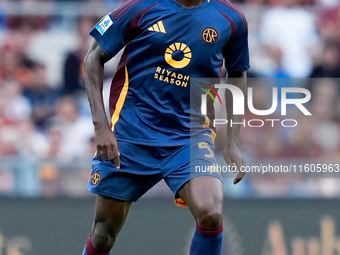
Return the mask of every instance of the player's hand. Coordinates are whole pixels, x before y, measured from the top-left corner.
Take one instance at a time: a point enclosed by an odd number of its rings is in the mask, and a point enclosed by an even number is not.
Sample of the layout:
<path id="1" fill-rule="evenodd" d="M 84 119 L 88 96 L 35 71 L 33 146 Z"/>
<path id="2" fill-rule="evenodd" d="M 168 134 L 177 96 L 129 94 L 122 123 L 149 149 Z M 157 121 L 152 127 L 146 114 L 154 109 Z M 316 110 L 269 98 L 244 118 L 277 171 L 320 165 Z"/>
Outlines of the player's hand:
<path id="1" fill-rule="evenodd" d="M 233 167 L 233 163 L 235 163 L 237 167 L 237 175 L 234 179 L 232 184 L 236 184 L 242 180 L 245 175 L 245 174 L 244 170 L 243 172 L 240 170 L 244 169 L 246 163 L 239 150 L 236 144 L 232 143 L 233 144 L 226 143 L 224 148 L 223 155 L 224 159 L 229 166 L 229 167 Z"/>
<path id="2" fill-rule="evenodd" d="M 94 141 L 95 143 L 97 156 L 100 161 L 104 162 L 105 158 L 110 160 L 112 164 L 114 164 L 118 170 L 120 167 L 120 160 L 119 158 L 120 154 L 118 150 L 118 147 L 116 138 L 112 131 L 108 128 L 104 128 L 106 129 L 95 129 Z"/>

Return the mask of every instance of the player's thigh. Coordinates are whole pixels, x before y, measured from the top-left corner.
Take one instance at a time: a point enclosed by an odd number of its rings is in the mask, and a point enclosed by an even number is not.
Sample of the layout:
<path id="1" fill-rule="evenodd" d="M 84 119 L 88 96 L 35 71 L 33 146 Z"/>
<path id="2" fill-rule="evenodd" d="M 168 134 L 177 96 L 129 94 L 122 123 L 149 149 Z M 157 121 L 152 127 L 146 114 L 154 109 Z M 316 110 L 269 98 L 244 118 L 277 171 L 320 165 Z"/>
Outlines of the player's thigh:
<path id="1" fill-rule="evenodd" d="M 117 235 L 123 226 L 126 219 L 131 206 L 132 201 L 123 201 L 108 197 L 100 196 L 102 195 L 97 195 L 96 197 L 95 216 L 95 220 L 93 228 L 93 234 L 102 235 L 102 234 Z"/>
<path id="2" fill-rule="evenodd" d="M 208 217 L 219 217 L 222 215 L 223 203 L 223 184 L 220 179 L 213 176 L 199 176 L 192 179 L 188 182 L 178 191 L 178 195 L 186 202 L 196 220 L 200 221 L 201 218 Z"/>
<path id="3" fill-rule="evenodd" d="M 223 199 L 223 187 L 221 175 L 216 168 L 217 163 L 214 152 L 215 149 L 212 138 L 208 132 L 200 135 L 190 138 L 190 144 L 183 147 L 183 149 L 173 154 L 173 156 L 182 160 L 180 167 L 166 176 L 165 180 L 176 196 L 182 198 L 192 211 L 195 217 L 199 215 L 198 212 L 207 211 L 221 211 Z"/>

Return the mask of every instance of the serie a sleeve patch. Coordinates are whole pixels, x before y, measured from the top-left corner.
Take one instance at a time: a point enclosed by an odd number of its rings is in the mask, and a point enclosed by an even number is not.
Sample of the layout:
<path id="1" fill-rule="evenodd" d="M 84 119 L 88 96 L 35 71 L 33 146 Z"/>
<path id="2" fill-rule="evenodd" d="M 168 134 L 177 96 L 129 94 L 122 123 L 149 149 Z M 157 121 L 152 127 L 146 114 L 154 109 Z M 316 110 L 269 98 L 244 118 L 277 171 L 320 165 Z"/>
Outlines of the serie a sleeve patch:
<path id="1" fill-rule="evenodd" d="M 113 23 L 113 22 L 109 15 L 106 15 L 98 24 L 96 27 L 97 31 L 102 35 L 104 35 L 104 34 L 107 30 Z"/>

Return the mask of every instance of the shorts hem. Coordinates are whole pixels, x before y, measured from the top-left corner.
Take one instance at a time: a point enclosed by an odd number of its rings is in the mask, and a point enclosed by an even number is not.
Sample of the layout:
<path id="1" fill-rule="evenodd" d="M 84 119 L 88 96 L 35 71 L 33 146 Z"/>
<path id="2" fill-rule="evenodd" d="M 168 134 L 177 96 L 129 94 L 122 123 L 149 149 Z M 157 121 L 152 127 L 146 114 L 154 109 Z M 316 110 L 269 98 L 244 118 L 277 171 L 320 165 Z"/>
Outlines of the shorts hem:
<path id="1" fill-rule="evenodd" d="M 139 199 L 136 200 L 132 199 L 130 199 L 117 195 L 105 192 L 98 191 L 88 187 L 87 190 L 94 194 L 95 194 L 108 197 L 112 198 L 126 202 L 131 202 L 131 201 L 135 202 Z"/>
<path id="2" fill-rule="evenodd" d="M 178 196 L 178 194 L 177 194 L 180 189 L 188 182 L 193 179 L 197 177 L 204 176 L 208 176 L 214 177 L 218 179 L 223 183 L 224 183 L 222 178 L 221 177 L 209 174 L 209 175 L 208 174 L 204 174 L 204 175 L 191 176 L 184 181 L 179 184 L 181 185 L 178 185 L 178 189 L 177 187 L 173 192 L 175 196 L 176 199 Z"/>

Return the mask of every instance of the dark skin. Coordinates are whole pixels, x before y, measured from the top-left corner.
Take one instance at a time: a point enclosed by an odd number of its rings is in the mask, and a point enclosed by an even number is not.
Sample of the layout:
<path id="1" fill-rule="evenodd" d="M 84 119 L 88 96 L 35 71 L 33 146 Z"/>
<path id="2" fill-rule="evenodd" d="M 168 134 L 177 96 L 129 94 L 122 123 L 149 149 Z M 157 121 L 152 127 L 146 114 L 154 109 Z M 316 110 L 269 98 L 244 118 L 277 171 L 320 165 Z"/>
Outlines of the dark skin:
<path id="1" fill-rule="evenodd" d="M 85 63 L 85 85 L 91 110 L 95 132 L 94 138 L 94 142 L 96 146 L 96 153 L 100 161 L 104 162 L 103 156 L 109 159 L 118 169 L 120 167 L 119 153 L 115 136 L 112 132 L 109 125 L 105 112 L 102 95 L 104 72 L 104 64 L 112 58 L 102 51 L 96 40 L 90 48 L 85 58 L 84 65 Z"/>
<path id="2" fill-rule="evenodd" d="M 94 41 L 87 54 L 85 61 L 85 85 L 88 96 L 92 114 L 95 132 L 94 137 L 98 159 L 103 162 L 104 157 L 108 159 L 118 168 L 120 168 L 119 152 L 116 138 L 110 128 L 104 109 L 102 94 L 104 65 L 111 57 L 104 53 L 96 41 Z M 222 223 L 223 191 L 223 184 L 219 179 L 212 176 L 201 176 L 192 179 L 183 186 L 177 193 L 187 204 L 199 226 L 206 229 L 217 229 Z M 131 205 L 131 201 L 122 201 L 115 199 L 97 195 L 96 199 L 95 220 L 91 234 L 91 238 L 94 248 L 101 252 L 107 251 L 111 249 L 126 219 Z M 228 130 L 225 148 L 223 154 L 226 161 L 230 166 L 233 162 L 239 167 L 246 164 L 237 147 L 240 128 L 239 124 Z M 232 83 L 245 91 L 246 87 L 246 77 L 244 72 L 230 72 L 228 78 L 229 83 Z M 230 95 L 226 94 L 228 115 L 234 121 L 241 121 L 240 117 L 231 115 L 233 109 L 229 109 L 232 104 L 232 100 L 230 103 Z M 244 174 L 239 172 L 234 180 L 235 184 L 243 178 Z M 201 0 L 195 4 L 201 4 Z M 192 2 L 190 1 L 182 1 L 185 6 L 184 2 Z"/>
<path id="3" fill-rule="evenodd" d="M 198 6 L 204 2 L 206 0 L 177 0 L 178 3 L 183 6 L 186 7 L 191 8 L 189 7 L 194 7 Z"/>
<path id="4" fill-rule="evenodd" d="M 104 157 L 108 159 L 118 168 L 120 168 L 119 152 L 115 136 L 111 130 L 105 112 L 102 95 L 104 72 L 104 64 L 112 58 L 105 53 L 104 53 L 96 41 L 94 41 L 87 54 L 84 61 L 85 73 L 85 85 L 90 105 L 94 127 L 94 141 L 96 148 L 96 153 L 100 161 L 104 163 Z M 129 211 L 131 203 L 97 195 L 96 198 L 95 219 L 91 233 L 91 240 L 94 247 L 96 249 L 100 252 L 109 251 L 114 244 L 117 236 L 124 223 Z"/>
<path id="5" fill-rule="evenodd" d="M 227 132 L 227 136 L 223 153 L 224 159 L 229 166 L 231 166 L 235 163 L 238 170 L 236 178 L 233 181 L 234 184 L 236 184 L 242 180 L 245 175 L 245 172 L 240 171 L 244 166 L 245 168 L 246 163 L 240 152 L 238 148 L 240 131 L 241 125 L 233 125 L 233 127 L 228 126 Z M 246 95 L 247 83 L 247 79 L 246 72 L 234 72 L 228 71 L 228 77 L 227 82 L 236 86 L 241 89 L 244 95 Z M 225 89 L 226 108 L 228 124 L 232 119 L 233 123 L 239 122 L 238 123 L 242 122 L 243 115 L 233 115 L 233 98 L 230 90 Z"/>

